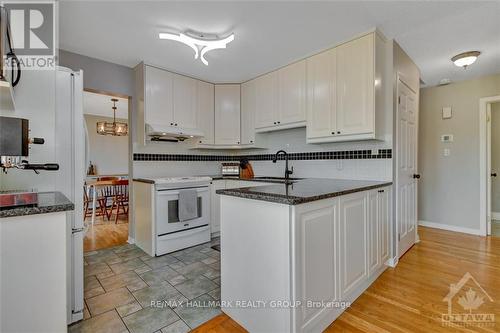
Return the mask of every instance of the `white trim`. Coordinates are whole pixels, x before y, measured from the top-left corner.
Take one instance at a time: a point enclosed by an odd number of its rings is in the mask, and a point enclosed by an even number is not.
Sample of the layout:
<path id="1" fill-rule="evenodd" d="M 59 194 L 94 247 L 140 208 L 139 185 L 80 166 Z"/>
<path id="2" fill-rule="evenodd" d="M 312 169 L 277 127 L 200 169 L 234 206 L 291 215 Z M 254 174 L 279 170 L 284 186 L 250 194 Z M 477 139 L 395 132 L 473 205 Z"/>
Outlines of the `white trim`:
<path id="1" fill-rule="evenodd" d="M 476 229 L 445 224 L 419 220 L 418 222 L 419 226 L 445 230 L 456 232 L 464 233 L 468 234 L 484 236 L 484 235 L 480 229 Z"/>
<path id="2" fill-rule="evenodd" d="M 390 258 L 389 258 L 385 264 L 390 267 L 393 268 L 395 268 L 397 265 L 399 261 L 399 257 L 397 255 L 396 257 Z"/>
<path id="3" fill-rule="evenodd" d="M 487 157 L 488 159 L 487 150 L 487 106 L 488 104 L 500 101 L 500 96 L 494 96 L 490 97 L 479 98 L 479 145 L 480 173 L 479 177 L 480 193 L 480 212 L 479 216 L 480 222 L 480 230 L 479 228 L 480 235 L 486 236 L 488 232 L 487 228 L 488 208 L 487 200 L 488 201 L 487 194 L 488 190 L 487 186 L 488 182 Z"/>
<path id="4" fill-rule="evenodd" d="M 500 220 L 500 212 L 492 212 L 491 214 L 491 218 L 494 220 Z"/>
<path id="5" fill-rule="evenodd" d="M 127 242 L 129 244 L 135 244 L 135 239 L 130 237 L 129 235 Z"/>

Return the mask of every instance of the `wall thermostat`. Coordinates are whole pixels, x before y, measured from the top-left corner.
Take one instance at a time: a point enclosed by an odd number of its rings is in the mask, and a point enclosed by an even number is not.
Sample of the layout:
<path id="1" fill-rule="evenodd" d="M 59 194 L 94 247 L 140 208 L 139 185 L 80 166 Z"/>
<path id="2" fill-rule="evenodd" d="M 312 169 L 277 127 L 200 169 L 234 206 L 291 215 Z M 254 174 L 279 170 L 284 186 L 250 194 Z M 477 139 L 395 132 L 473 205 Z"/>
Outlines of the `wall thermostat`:
<path id="1" fill-rule="evenodd" d="M 452 108 L 449 106 L 442 108 L 442 119 L 448 119 L 452 118 Z"/>
<path id="2" fill-rule="evenodd" d="M 445 134 L 441 136 L 441 141 L 446 143 L 449 142 L 453 142 L 453 135 L 451 134 Z"/>

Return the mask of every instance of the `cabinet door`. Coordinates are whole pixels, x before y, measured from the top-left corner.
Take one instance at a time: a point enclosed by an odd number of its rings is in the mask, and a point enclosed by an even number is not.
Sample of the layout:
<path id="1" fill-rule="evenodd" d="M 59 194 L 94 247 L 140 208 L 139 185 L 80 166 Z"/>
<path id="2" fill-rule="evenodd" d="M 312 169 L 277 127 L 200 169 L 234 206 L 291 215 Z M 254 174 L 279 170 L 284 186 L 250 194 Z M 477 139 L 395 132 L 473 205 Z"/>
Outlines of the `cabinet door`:
<path id="1" fill-rule="evenodd" d="M 323 200 L 307 204 L 295 206 L 295 242 L 296 264 L 294 274 L 296 278 L 296 300 L 309 300 L 329 302 L 339 300 L 338 283 L 338 259 L 337 255 L 338 243 L 338 200 Z M 329 316 L 330 307 L 314 307 L 303 305 L 296 312 L 296 327 L 298 332 L 307 332 L 316 331 L 315 325 L 321 317 Z"/>
<path id="2" fill-rule="evenodd" d="M 211 220 L 210 225 L 211 229 L 211 233 L 215 233 L 220 231 L 220 195 L 216 194 L 216 190 L 225 188 L 225 180 L 213 180 L 211 187 Z"/>
<path id="3" fill-rule="evenodd" d="M 240 85 L 226 84 L 215 85 L 215 144 L 228 145 L 236 145 L 240 143 Z"/>
<path id="4" fill-rule="evenodd" d="M 270 127 L 278 124 L 277 105 L 277 72 L 272 72 L 255 79 L 256 85 L 256 110 L 255 127 L 258 128 Z"/>
<path id="5" fill-rule="evenodd" d="M 197 114 L 198 128 L 204 132 L 204 137 L 199 139 L 199 143 L 204 144 L 214 144 L 214 85 L 212 84 L 200 81 L 197 81 Z"/>
<path id="6" fill-rule="evenodd" d="M 341 272 L 340 281 L 341 298 L 343 299 L 349 296 L 349 294 L 357 289 L 365 280 L 367 276 L 367 199 L 366 192 L 358 192 L 352 194 L 340 197 L 340 211 L 339 230 L 340 238 L 340 258 L 341 268 L 338 270 Z"/>
<path id="7" fill-rule="evenodd" d="M 185 76 L 174 74 L 173 85 L 173 105 L 174 125 L 183 128 L 196 128 L 197 124 L 196 118 L 197 110 L 197 94 L 196 90 L 197 87 L 196 80 Z"/>
<path id="8" fill-rule="evenodd" d="M 255 81 L 253 80 L 245 83 L 241 85 L 241 144 L 253 144 L 255 141 L 255 124 L 256 98 Z"/>
<path id="9" fill-rule="evenodd" d="M 336 112 L 337 118 L 337 130 L 340 131 L 340 135 L 365 134 L 374 132 L 374 58 L 374 33 L 344 44 L 337 48 L 337 108 Z"/>
<path id="10" fill-rule="evenodd" d="M 380 245 L 380 227 L 379 204 L 379 196 L 378 190 L 371 190 L 368 195 L 368 239 L 368 258 L 369 274 L 375 272 L 379 269 L 381 264 Z"/>
<path id="11" fill-rule="evenodd" d="M 307 108 L 307 138 L 314 138 L 327 137 L 332 135 L 336 128 L 336 119 L 335 117 L 336 103 L 335 97 L 336 89 L 335 73 L 336 69 L 336 51 L 333 49 L 311 57 L 307 59 L 307 85 L 308 89 Z"/>
<path id="12" fill-rule="evenodd" d="M 391 189 L 392 188 L 389 187 L 378 190 L 378 212 L 379 226 L 380 250 L 379 250 L 382 266 L 389 259 L 390 255 L 390 244 L 391 222 L 391 212 L 390 203 L 391 193 Z"/>
<path id="13" fill-rule="evenodd" d="M 145 66 L 145 111 L 145 123 L 150 124 L 173 125 L 173 101 L 172 97 L 173 93 L 173 73 L 149 66 Z"/>
<path id="14" fill-rule="evenodd" d="M 278 120 L 281 125 L 303 122 L 306 120 L 306 61 L 304 60 L 285 67 L 278 71 L 279 109 L 279 115 Z"/>

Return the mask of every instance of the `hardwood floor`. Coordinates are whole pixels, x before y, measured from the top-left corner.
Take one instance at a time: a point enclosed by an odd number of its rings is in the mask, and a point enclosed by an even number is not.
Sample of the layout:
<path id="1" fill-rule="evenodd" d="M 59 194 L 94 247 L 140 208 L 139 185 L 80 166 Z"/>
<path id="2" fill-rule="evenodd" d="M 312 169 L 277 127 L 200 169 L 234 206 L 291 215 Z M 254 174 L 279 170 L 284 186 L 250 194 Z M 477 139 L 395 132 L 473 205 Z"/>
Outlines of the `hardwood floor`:
<path id="1" fill-rule="evenodd" d="M 498 322 L 493 326 L 445 327 L 442 323 L 442 315 L 448 312 L 448 305 L 443 299 L 450 290 L 450 284 L 457 284 L 468 271 L 494 301 L 483 295 L 483 303 L 474 313 L 494 314 L 500 317 L 500 237 L 483 237 L 421 227 L 419 233 L 421 241 L 403 256 L 395 269 L 388 269 L 334 322 L 324 331 L 329 333 L 338 332 L 489 332 L 500 332 L 500 318 L 496 318 Z M 247 332 L 227 316 L 223 314 L 202 325 L 193 331 L 197 333 L 230 333 Z M 454 314 L 466 312 L 460 305 L 453 303 Z M 470 279 L 462 290 L 474 289 L 479 290 Z"/>
<path id="2" fill-rule="evenodd" d="M 90 223 L 90 219 L 86 219 L 87 229 L 84 238 L 84 252 L 88 252 L 120 245 L 126 244 L 128 239 L 128 221 L 127 217 L 120 217 L 117 224 L 114 223 L 114 218 L 110 221 L 104 220 L 100 217 L 97 217 L 93 227 Z"/>

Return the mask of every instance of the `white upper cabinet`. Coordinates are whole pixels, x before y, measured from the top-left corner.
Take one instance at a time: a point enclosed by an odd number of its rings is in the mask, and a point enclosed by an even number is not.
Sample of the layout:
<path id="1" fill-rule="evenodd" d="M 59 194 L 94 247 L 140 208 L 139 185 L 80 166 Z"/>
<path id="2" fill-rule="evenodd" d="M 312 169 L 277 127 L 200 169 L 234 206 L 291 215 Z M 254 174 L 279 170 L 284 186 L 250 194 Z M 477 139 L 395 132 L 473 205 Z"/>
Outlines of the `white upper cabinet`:
<path id="1" fill-rule="evenodd" d="M 385 70 L 385 42 L 376 31 L 307 59 L 308 110 L 307 115 L 307 143 L 315 143 L 377 139 L 384 139 L 384 126 L 387 115 L 386 109 L 391 107 L 386 104 L 384 95 L 386 82 L 384 74 Z"/>
<path id="2" fill-rule="evenodd" d="M 197 110 L 197 81 L 189 77 L 173 74 L 173 105 L 174 125 L 183 128 L 196 128 L 197 124 L 196 118 Z"/>
<path id="3" fill-rule="evenodd" d="M 258 132 L 263 132 L 283 129 L 304 126 L 306 118 L 306 61 L 304 60 L 290 65 L 262 76 L 254 80 L 256 88 L 255 101 L 256 108 L 255 127 Z"/>
<path id="4" fill-rule="evenodd" d="M 240 145 L 240 84 L 224 84 L 215 86 L 215 145 Z"/>
<path id="5" fill-rule="evenodd" d="M 255 79 L 242 84 L 241 87 L 241 145 L 250 145 L 255 143 L 255 123 L 256 101 L 256 84 Z"/>
<path id="6" fill-rule="evenodd" d="M 279 105 L 278 112 L 279 112 L 277 121 L 279 125 L 284 125 L 296 123 L 304 123 L 306 119 L 306 61 L 304 60 L 290 65 L 278 70 L 278 75 Z"/>
<path id="7" fill-rule="evenodd" d="M 374 112 L 375 108 L 374 95 L 374 73 L 375 67 L 374 63 L 375 59 L 374 50 L 374 34 L 370 34 L 339 46 L 337 49 L 337 124 L 341 135 L 366 134 L 374 132 Z"/>
<path id="8" fill-rule="evenodd" d="M 255 127 L 258 128 L 270 127 L 276 125 L 278 121 L 278 111 L 277 109 L 278 105 L 277 92 L 278 90 L 277 86 L 278 82 L 277 77 L 277 72 L 272 72 L 255 79 L 256 91 L 256 104 Z"/>
<path id="9" fill-rule="evenodd" d="M 335 107 L 336 109 L 335 96 L 336 88 L 335 90 L 336 52 L 334 48 L 311 57 L 307 59 L 307 80 L 308 84 L 307 107 L 307 138 L 316 138 L 327 137 L 334 134 L 333 132 L 336 128 Z"/>
<path id="10" fill-rule="evenodd" d="M 144 120 L 146 124 L 162 124 L 173 125 L 173 73 L 149 66 L 145 66 L 145 75 L 144 79 L 145 83 L 145 101 Z"/>
<path id="11" fill-rule="evenodd" d="M 208 83 L 201 81 L 197 81 L 197 120 L 198 124 L 197 128 L 204 132 L 204 136 L 201 138 L 199 138 L 199 144 L 214 144 L 214 116 L 215 118 L 214 109 L 214 84 Z"/>

